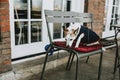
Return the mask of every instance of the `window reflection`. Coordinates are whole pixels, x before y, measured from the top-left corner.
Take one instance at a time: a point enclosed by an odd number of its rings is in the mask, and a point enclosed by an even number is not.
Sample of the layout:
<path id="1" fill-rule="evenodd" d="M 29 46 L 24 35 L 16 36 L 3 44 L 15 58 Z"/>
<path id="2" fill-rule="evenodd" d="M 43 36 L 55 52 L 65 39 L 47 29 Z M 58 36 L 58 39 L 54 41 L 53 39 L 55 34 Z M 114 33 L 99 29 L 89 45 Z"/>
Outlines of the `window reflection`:
<path id="1" fill-rule="evenodd" d="M 14 0 L 14 18 L 17 19 L 27 19 L 28 17 L 27 12 L 28 14 L 28 5 L 27 0 Z"/>
<path id="2" fill-rule="evenodd" d="M 37 21 L 33 21 L 32 23 L 31 21 L 31 42 L 37 42 L 41 41 L 41 25 L 42 27 L 41 22 Z"/>
<path id="3" fill-rule="evenodd" d="M 55 23 L 53 27 L 53 39 L 56 39 L 61 38 L 61 24 L 57 23 Z M 58 11 L 62 11 L 62 0 L 54 0 L 54 10 Z"/>
<path id="4" fill-rule="evenodd" d="M 59 23 L 54 23 L 53 33 L 53 37 L 54 39 L 61 38 L 61 24 Z"/>
<path id="5" fill-rule="evenodd" d="M 118 24 L 118 18 L 117 20 L 118 16 L 119 4 L 119 0 L 114 0 L 113 3 L 112 12 L 110 25 L 117 24 Z M 111 30 L 114 28 L 110 27 L 110 31 Z"/>
<path id="6" fill-rule="evenodd" d="M 15 22 L 15 30 L 14 28 L 15 32 L 15 45 L 23 44 L 28 43 L 28 22 L 27 21 L 21 22 L 23 21 L 19 22 Z"/>
<path id="7" fill-rule="evenodd" d="M 62 0 L 54 0 L 54 10 L 61 11 L 62 9 Z"/>
<path id="8" fill-rule="evenodd" d="M 59 11 L 66 11 L 67 9 L 67 0 L 54 0 L 54 10 Z M 53 39 L 57 39 L 61 38 L 63 33 L 62 32 L 62 27 L 61 29 L 62 24 L 58 23 L 54 23 L 56 24 L 53 24 Z"/>
<path id="9" fill-rule="evenodd" d="M 42 0 L 14 0 L 14 20 L 15 18 L 14 22 L 15 38 L 15 45 L 26 44 L 28 43 L 41 41 L 41 26 L 42 22 L 41 22 L 36 19 L 41 19 L 42 17 L 41 18 L 42 4 Z M 34 21 L 31 20 L 35 19 L 34 20 Z"/>
<path id="10" fill-rule="evenodd" d="M 31 0 L 31 18 L 36 19 L 41 18 L 41 13 L 42 7 L 41 3 L 42 4 L 41 0 Z"/>

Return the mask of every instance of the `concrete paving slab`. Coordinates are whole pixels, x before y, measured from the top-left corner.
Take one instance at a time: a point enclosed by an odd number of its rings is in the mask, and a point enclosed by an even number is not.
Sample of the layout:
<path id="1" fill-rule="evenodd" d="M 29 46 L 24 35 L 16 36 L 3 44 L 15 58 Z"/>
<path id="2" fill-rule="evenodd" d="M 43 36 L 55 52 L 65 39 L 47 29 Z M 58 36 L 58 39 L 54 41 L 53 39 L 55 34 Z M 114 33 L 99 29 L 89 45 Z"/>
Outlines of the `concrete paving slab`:
<path id="1" fill-rule="evenodd" d="M 99 55 L 94 55 L 96 56 L 91 56 L 87 64 L 86 62 L 85 64 L 86 58 L 81 59 L 79 66 L 79 80 L 97 80 L 98 65 L 99 59 Z M 66 71 L 65 69 L 66 65 L 66 63 L 60 65 L 56 67 L 51 68 L 47 70 L 46 71 L 44 77 L 44 79 L 42 80 L 76 80 L 74 79 L 75 77 L 75 62 L 74 62 L 70 71 Z M 103 57 L 102 69 L 102 73 L 101 80 L 112 80 L 113 78 L 113 69 L 114 65 L 115 53 L 115 49 L 112 49 L 105 51 Z M 19 70 L 16 66 L 12 66 L 14 67 L 14 72 L 16 73 L 16 77 L 21 76 L 25 76 L 25 77 L 17 79 L 18 80 L 40 80 L 40 78 L 42 67 L 44 65 L 38 64 L 37 64 L 38 60 L 32 62 L 38 65 L 31 65 L 33 66 L 31 67 L 27 66 L 26 71 L 25 69 L 25 65 L 24 68 L 22 64 L 21 64 L 23 71 L 19 72 Z M 117 71 L 115 80 L 119 80 L 118 77 L 118 71 Z M 59 64 L 59 60 L 57 60 L 55 62 L 57 66 Z M 67 57 L 66 59 L 63 59 L 62 62 L 66 61 Z M 48 66 L 52 63 L 48 63 L 47 66 Z M 30 64 L 25 63 L 28 65 Z M 22 75 L 19 75 L 20 74 Z"/>

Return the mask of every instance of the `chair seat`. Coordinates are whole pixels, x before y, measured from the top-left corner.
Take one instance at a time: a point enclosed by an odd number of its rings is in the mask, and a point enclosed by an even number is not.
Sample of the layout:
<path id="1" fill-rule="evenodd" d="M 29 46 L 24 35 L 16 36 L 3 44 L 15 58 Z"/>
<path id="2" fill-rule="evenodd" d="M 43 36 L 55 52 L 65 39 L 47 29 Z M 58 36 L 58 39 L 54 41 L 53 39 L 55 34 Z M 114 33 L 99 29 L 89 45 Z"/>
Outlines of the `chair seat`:
<path id="1" fill-rule="evenodd" d="M 64 41 L 57 41 L 53 43 L 55 44 L 54 45 L 66 48 L 69 48 L 75 50 L 79 52 L 81 52 L 85 53 L 97 50 L 103 47 L 101 46 L 103 45 L 97 44 L 91 45 L 89 46 L 81 44 L 80 44 L 78 48 L 75 48 L 75 43 L 73 43 L 72 47 L 68 47 L 66 46 L 66 42 Z"/>

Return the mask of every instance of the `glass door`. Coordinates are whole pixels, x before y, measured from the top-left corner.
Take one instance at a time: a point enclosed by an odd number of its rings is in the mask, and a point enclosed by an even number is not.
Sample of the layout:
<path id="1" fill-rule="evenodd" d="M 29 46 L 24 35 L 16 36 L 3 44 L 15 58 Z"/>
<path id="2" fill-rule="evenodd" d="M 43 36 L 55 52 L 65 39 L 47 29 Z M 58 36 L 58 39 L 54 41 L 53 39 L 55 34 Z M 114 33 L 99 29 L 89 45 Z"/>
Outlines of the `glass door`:
<path id="1" fill-rule="evenodd" d="M 10 6 L 11 10 L 10 8 L 11 14 L 11 38 L 12 54 L 12 58 L 16 58 L 30 55 L 42 52 L 45 50 L 41 47 L 44 46 L 44 42 L 42 41 L 44 41 L 43 32 L 43 26 L 42 28 L 43 24 L 42 11 L 42 0 L 11 0 L 10 2 L 11 4 Z"/>
<path id="2" fill-rule="evenodd" d="M 54 0 L 54 7 L 53 7 L 55 11 L 67 11 L 67 6 L 68 4 L 70 9 L 70 2 L 72 1 L 64 0 Z M 53 38 L 54 40 L 58 40 L 59 38 L 59 40 L 63 38 L 63 31 L 61 27 L 61 26 L 65 25 L 60 23 L 56 23 L 54 24 L 53 25 Z M 69 5 L 68 3 L 69 1 Z M 56 28 L 56 26 L 57 26 L 57 27 Z"/>
<path id="3" fill-rule="evenodd" d="M 10 22 L 11 28 L 10 26 L 11 34 L 11 41 L 12 59 L 13 59 L 22 57 L 32 55 L 39 53 L 44 52 L 44 46 L 49 43 L 47 32 L 46 24 L 45 20 L 44 9 L 54 10 L 63 11 L 70 11 L 70 10 L 78 12 L 82 12 L 84 10 L 83 7 L 84 0 L 9 0 L 10 6 Z M 51 33 L 54 40 L 62 40 L 63 38 L 63 33 L 62 28 L 59 27 L 64 25 L 62 24 L 57 24 L 59 23 L 51 25 L 51 27 L 52 33 Z M 58 26 L 56 29 L 55 26 Z M 77 6 L 79 7 L 76 7 Z"/>
<path id="4" fill-rule="evenodd" d="M 111 28 L 111 25 L 119 23 L 118 22 L 117 18 L 118 16 L 119 14 L 120 16 L 120 0 L 106 0 L 106 4 L 105 9 L 106 17 L 104 21 L 105 21 L 105 25 L 103 35 L 103 37 L 108 37 L 114 35 L 114 29 Z"/>
<path id="5" fill-rule="evenodd" d="M 53 3 L 54 7 L 53 5 L 53 10 L 60 11 L 69 11 L 82 12 L 84 11 L 84 0 L 54 0 L 54 5 Z M 52 34 L 54 34 L 52 36 L 54 40 L 64 40 L 63 35 L 64 37 L 63 32 L 63 28 L 62 30 L 61 26 L 66 26 L 67 27 L 70 25 L 68 23 L 64 24 L 56 23 L 57 24 L 53 24 L 53 30 L 52 28 L 53 32 Z"/>

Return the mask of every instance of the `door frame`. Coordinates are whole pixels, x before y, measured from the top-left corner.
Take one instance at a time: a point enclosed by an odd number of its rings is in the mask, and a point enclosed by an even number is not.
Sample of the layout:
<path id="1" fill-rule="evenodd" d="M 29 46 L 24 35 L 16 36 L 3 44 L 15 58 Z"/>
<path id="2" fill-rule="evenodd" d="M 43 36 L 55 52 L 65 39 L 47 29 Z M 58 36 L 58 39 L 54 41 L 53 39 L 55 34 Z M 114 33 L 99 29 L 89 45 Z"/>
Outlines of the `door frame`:
<path id="1" fill-rule="evenodd" d="M 115 33 L 113 29 L 111 31 L 110 28 L 111 18 L 113 6 L 113 1 L 115 0 L 106 0 L 105 3 L 105 12 L 104 25 L 104 30 L 102 34 L 102 38 L 109 37 L 110 36 L 114 36 Z M 119 7 L 118 14 L 120 14 L 120 0 L 119 1 Z"/>
<path id="2" fill-rule="evenodd" d="M 12 57 L 11 55 L 12 59 L 14 59 L 22 57 L 36 54 L 41 53 L 45 51 L 43 47 L 44 46 L 46 46 L 44 45 L 48 43 L 48 40 L 46 36 L 47 36 L 46 32 L 47 32 L 45 28 L 46 27 L 42 27 L 45 26 L 45 21 L 44 14 L 43 10 L 44 12 L 44 5 L 43 4 L 46 4 L 45 0 L 42 1 L 42 13 L 42 17 L 40 21 L 42 21 L 42 26 L 41 30 L 42 34 L 42 41 L 38 42 L 25 44 L 21 45 L 15 45 L 15 39 L 14 35 L 15 37 L 14 24 L 14 17 L 13 13 L 14 15 L 14 10 L 12 9 L 14 9 L 13 5 L 14 1 L 13 0 L 9 0 L 10 5 L 9 9 L 10 11 L 10 29 L 11 35 L 10 33 L 11 37 L 11 49 Z M 50 7 L 49 4 L 48 7 Z M 44 37 L 43 35 L 44 33 Z"/>

